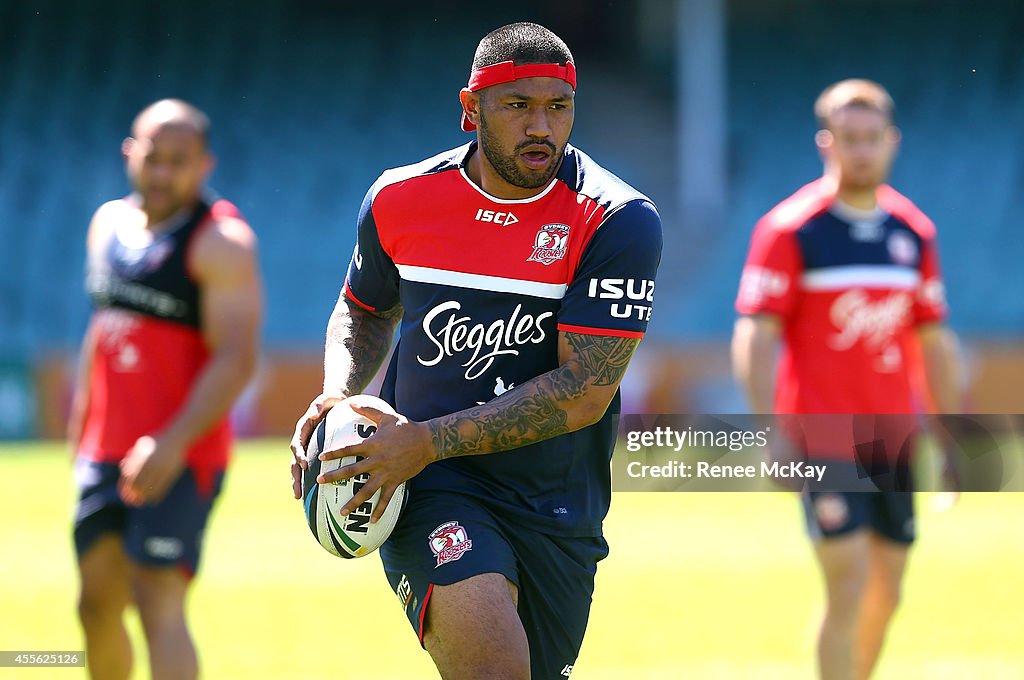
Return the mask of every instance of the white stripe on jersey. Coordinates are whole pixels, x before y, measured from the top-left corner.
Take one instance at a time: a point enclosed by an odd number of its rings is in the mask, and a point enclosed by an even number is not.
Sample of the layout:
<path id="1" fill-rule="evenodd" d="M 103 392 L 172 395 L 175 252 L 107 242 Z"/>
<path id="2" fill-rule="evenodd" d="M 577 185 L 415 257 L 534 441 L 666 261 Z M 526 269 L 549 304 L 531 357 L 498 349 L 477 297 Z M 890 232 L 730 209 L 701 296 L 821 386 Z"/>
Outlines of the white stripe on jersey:
<path id="1" fill-rule="evenodd" d="M 801 288 L 810 291 L 833 291 L 856 287 L 863 288 L 885 288 L 903 290 L 912 290 L 920 284 L 921 278 L 919 270 L 909 267 L 890 265 L 847 265 L 817 269 L 803 274 L 801 278 Z"/>
<path id="2" fill-rule="evenodd" d="M 567 284 L 553 284 L 524 280 L 468 273 L 425 267 L 396 264 L 400 277 L 404 280 L 422 283 L 446 285 L 486 291 L 519 294 L 548 299 L 562 299 L 567 289 Z"/>
<path id="3" fill-rule="evenodd" d="M 494 203 L 503 204 L 523 204 L 532 203 L 540 200 L 550 193 L 558 181 L 556 177 L 552 177 L 547 187 L 541 193 L 522 199 L 503 199 L 495 197 L 491 195 L 470 179 L 464 167 L 460 167 L 459 172 L 469 186 L 474 189 L 483 196 Z"/>

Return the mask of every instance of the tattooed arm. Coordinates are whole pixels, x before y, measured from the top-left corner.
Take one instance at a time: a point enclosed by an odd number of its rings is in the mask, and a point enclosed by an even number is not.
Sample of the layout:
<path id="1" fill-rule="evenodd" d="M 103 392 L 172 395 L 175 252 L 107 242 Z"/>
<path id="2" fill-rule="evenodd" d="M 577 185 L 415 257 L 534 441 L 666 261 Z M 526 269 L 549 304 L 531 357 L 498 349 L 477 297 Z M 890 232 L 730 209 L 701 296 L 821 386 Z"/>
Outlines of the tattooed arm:
<path id="1" fill-rule="evenodd" d="M 388 352 L 395 329 L 402 315 L 402 307 L 398 306 L 384 312 L 375 312 L 362 308 L 342 292 L 328 323 L 325 351 L 324 394 L 334 396 L 348 396 L 362 392 L 376 373 Z"/>
<path id="2" fill-rule="evenodd" d="M 566 333 L 559 333 L 560 367 L 531 380 L 485 404 L 428 421 L 434 458 L 438 460 L 458 456 L 490 453 L 528 445 L 596 423 L 605 413 L 625 372 L 639 339 Z"/>
<path id="3" fill-rule="evenodd" d="M 346 397 L 363 392 L 376 373 L 388 352 L 395 329 L 403 311 L 400 304 L 384 312 L 370 311 L 360 306 L 342 292 L 329 321 L 326 338 L 323 393 L 313 400 L 306 411 L 298 420 L 290 445 L 293 456 L 292 469 L 293 496 L 300 498 L 302 469 L 306 468 L 305 447 L 316 427 L 334 405 Z"/>
<path id="4" fill-rule="evenodd" d="M 354 446 L 324 454 L 324 460 L 350 455 L 364 456 L 363 460 L 319 476 L 320 483 L 334 482 L 364 473 L 370 473 L 369 480 L 341 511 L 345 515 L 381 488 L 382 498 L 370 521 L 376 521 L 401 482 L 411 478 L 430 463 L 450 457 L 485 454 L 522 447 L 594 424 L 605 414 L 640 339 L 559 333 L 559 367 L 524 383 L 487 403 L 421 423 L 369 409 L 355 408 L 378 424 L 378 431 L 374 436 Z"/>

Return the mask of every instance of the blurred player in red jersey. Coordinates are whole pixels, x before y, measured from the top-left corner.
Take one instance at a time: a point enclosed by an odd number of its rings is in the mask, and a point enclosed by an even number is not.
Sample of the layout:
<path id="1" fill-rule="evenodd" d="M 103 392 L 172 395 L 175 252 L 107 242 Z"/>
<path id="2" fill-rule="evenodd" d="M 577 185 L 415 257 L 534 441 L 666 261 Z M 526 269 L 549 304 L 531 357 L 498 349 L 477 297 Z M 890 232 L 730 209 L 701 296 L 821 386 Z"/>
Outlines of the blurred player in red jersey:
<path id="1" fill-rule="evenodd" d="M 257 360 L 262 310 L 262 295 L 254 234 L 231 203 L 211 196 L 204 187 L 215 162 L 207 147 L 208 119 L 201 111 L 180 100 L 160 100 L 139 113 L 122 149 L 134 194 L 101 205 L 90 224 L 87 240 L 87 288 L 95 309 L 85 337 L 68 436 L 76 456 L 76 479 L 80 493 L 74 531 L 81 585 L 78 608 L 85 635 L 89 673 L 95 678 L 129 678 L 133 655 L 122 616 L 129 603 L 137 606 L 147 639 L 152 679 L 197 677 L 198 661 L 186 621 L 184 596 L 198 565 L 203 530 L 227 465 L 231 440 L 228 412 L 250 378 Z"/>
<path id="2" fill-rule="evenodd" d="M 892 120 L 893 102 L 886 90 L 869 80 L 846 80 L 827 87 L 814 105 L 820 128 L 815 140 L 824 162 L 824 177 L 804 187 L 764 216 L 755 227 L 736 305 L 739 314 L 733 338 L 733 367 L 756 413 L 803 414 L 913 414 L 927 404 L 939 412 L 956 413 L 960 404 L 956 340 L 944 323 L 947 313 L 932 222 L 910 202 L 885 183 L 901 137 Z M 827 587 L 827 607 L 817 647 L 821 678 L 869 678 L 879 656 L 888 624 L 898 604 L 908 549 L 914 538 L 912 493 L 904 490 L 867 493 L 838 489 L 803 493 L 808 526 Z M 854 468 L 854 444 L 866 440 L 821 430 L 820 421 L 803 419 L 820 431 L 807 434 L 801 454 L 839 469 Z M 904 429 L 899 440 L 881 435 L 889 461 L 907 452 Z M 922 361 L 929 394 L 914 394 L 916 363 Z M 874 429 L 884 422 L 907 424 L 915 418 L 867 419 Z"/>

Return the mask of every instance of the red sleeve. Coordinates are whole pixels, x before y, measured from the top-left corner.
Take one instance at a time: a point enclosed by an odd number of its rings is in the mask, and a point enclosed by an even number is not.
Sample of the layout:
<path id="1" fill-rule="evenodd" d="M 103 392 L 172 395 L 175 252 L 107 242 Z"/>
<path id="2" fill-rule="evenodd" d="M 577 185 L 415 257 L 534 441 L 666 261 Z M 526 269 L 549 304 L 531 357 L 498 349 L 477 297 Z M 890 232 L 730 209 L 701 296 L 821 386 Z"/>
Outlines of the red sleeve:
<path id="1" fill-rule="evenodd" d="M 935 237 L 922 239 L 922 248 L 920 264 L 921 281 L 915 293 L 913 309 L 915 324 L 921 324 L 945 321 L 948 311 L 945 294 L 945 288 L 941 273 Z"/>
<path id="2" fill-rule="evenodd" d="M 798 295 L 800 277 L 803 267 L 802 259 L 795 233 L 792 229 L 783 229 L 766 219 L 762 219 L 755 228 L 746 262 L 742 273 L 739 290 L 735 305 L 737 311 L 744 315 L 767 313 L 788 317 L 794 309 Z"/>
<path id="3" fill-rule="evenodd" d="M 915 294 L 913 308 L 914 324 L 922 324 L 946 320 L 948 313 L 944 286 L 939 263 L 935 225 L 913 202 L 888 185 L 883 185 L 878 192 L 879 201 L 882 207 L 893 215 L 907 224 L 921 239 L 921 249 L 919 267 L 921 279 Z"/>
<path id="4" fill-rule="evenodd" d="M 647 328 L 653 306 L 656 275 L 662 253 L 662 226 L 660 217 L 654 205 L 647 200 L 635 200 L 627 203 L 607 217 L 586 245 L 578 267 L 560 303 L 557 327 L 559 331 L 595 335 L 634 338 L 642 338 Z"/>
<path id="5" fill-rule="evenodd" d="M 233 218 L 245 221 L 239 209 L 232 203 L 224 199 L 217 199 L 210 208 L 210 212 L 214 219 L 220 219 Z"/>

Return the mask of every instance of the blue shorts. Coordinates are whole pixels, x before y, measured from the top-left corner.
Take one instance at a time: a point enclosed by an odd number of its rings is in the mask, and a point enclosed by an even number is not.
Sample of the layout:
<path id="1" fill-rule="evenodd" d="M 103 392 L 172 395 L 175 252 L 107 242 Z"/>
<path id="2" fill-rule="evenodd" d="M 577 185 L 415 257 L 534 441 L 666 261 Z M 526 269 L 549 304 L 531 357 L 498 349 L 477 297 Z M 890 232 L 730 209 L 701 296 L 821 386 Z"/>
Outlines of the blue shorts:
<path id="1" fill-rule="evenodd" d="M 916 532 L 912 492 L 853 492 L 831 491 L 807 491 L 802 494 L 803 505 L 808 532 L 814 540 L 839 537 L 865 527 L 885 538 L 897 543 L 908 545 L 914 541 Z"/>
<path id="2" fill-rule="evenodd" d="M 214 502 L 220 490 L 224 473 L 217 473 L 210 493 L 200 493 L 191 470 L 186 469 L 159 504 L 137 507 L 127 506 L 118 493 L 119 465 L 112 463 L 99 463 L 80 459 L 76 461 L 75 476 L 79 491 L 74 526 L 75 548 L 80 559 L 103 534 L 114 533 L 122 536 L 126 553 L 136 563 L 148 566 L 163 567 L 179 566 L 190 578 L 197 572 L 204 530 Z"/>
<path id="3" fill-rule="evenodd" d="M 518 612 L 529 642 L 532 679 L 564 679 L 566 669 L 575 663 L 587 626 L 597 564 L 609 550 L 603 537 L 564 538 L 541 533 L 504 521 L 477 501 L 460 495 L 428 493 L 412 494 L 393 533 L 380 550 L 386 575 L 422 644 L 426 612 L 433 585 L 449 585 L 483 573 L 501 573 L 518 588 Z"/>

